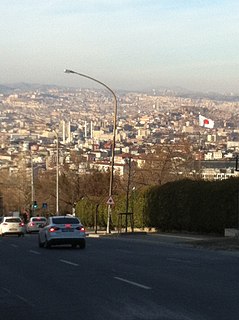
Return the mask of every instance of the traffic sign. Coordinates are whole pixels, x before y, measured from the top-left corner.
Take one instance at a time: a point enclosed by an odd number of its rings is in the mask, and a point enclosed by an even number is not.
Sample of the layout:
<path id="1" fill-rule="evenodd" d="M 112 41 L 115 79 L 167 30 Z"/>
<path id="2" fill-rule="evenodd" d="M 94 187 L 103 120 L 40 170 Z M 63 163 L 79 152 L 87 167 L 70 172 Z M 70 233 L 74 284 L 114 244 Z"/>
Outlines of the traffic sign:
<path id="1" fill-rule="evenodd" d="M 114 201 L 112 197 L 113 196 L 110 196 L 106 203 L 109 205 L 114 205 Z"/>

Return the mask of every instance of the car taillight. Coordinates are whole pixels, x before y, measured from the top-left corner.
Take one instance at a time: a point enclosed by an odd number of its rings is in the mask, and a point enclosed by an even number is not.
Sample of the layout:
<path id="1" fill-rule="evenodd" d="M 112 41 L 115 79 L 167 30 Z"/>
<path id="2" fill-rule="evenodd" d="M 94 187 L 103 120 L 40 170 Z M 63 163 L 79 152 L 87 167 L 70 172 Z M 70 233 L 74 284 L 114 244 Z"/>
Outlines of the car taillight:
<path id="1" fill-rule="evenodd" d="M 19 226 L 23 227 L 24 225 L 24 223 L 22 222 L 18 224 L 20 225 Z"/>
<path id="2" fill-rule="evenodd" d="M 57 227 L 51 227 L 49 230 L 49 232 L 55 232 L 60 229 Z"/>
<path id="3" fill-rule="evenodd" d="M 82 232 L 85 232 L 85 228 L 82 226 L 78 227 L 76 229 Z"/>
<path id="4" fill-rule="evenodd" d="M 32 221 L 30 224 L 30 226 L 34 226 L 35 225 Z"/>

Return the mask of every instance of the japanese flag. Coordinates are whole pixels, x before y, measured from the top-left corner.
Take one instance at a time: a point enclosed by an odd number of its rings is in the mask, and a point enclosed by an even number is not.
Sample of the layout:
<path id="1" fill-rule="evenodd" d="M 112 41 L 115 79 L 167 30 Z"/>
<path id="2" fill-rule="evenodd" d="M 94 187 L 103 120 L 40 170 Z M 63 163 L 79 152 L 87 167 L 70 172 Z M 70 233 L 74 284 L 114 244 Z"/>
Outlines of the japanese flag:
<path id="1" fill-rule="evenodd" d="M 207 128 L 213 128 L 214 126 L 214 121 L 201 115 L 199 115 L 199 126 L 201 126 Z"/>

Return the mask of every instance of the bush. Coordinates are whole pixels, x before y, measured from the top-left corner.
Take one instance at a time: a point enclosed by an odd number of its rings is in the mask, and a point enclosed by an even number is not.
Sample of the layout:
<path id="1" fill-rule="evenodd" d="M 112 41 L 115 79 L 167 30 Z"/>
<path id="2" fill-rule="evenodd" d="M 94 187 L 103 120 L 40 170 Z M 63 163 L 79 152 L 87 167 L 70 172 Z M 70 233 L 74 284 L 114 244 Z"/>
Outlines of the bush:
<path id="1" fill-rule="evenodd" d="M 183 231 L 207 233 L 223 233 L 225 228 L 238 226 L 238 221 L 239 211 L 238 207 L 239 185 L 239 179 L 234 178 L 222 181 L 204 181 L 184 180 L 168 183 L 161 186 L 154 186 L 135 191 L 129 196 L 129 211 L 134 212 L 134 226 L 137 228 L 154 227 L 164 231 Z M 94 227 L 96 204 L 88 199 L 84 199 L 77 203 L 76 214 L 80 217 L 82 222 L 87 226 Z M 119 219 L 119 213 L 125 212 L 126 199 L 124 195 L 113 195 L 115 204 L 112 208 L 112 221 L 113 227 L 118 227 Z M 106 228 L 108 207 L 106 203 L 107 198 L 104 203 L 100 203 L 98 207 L 98 226 Z M 123 228 L 125 225 L 125 221 L 123 221 Z"/>
<path id="2" fill-rule="evenodd" d="M 168 183 L 160 187 L 152 187 L 148 194 L 146 206 L 150 224 L 154 224 L 155 227 L 164 230 L 170 230 L 202 232 L 206 232 L 223 233 L 225 228 L 237 225 L 237 203 L 239 183 L 239 179 L 231 179 L 227 180 L 214 182 L 186 180 Z"/>

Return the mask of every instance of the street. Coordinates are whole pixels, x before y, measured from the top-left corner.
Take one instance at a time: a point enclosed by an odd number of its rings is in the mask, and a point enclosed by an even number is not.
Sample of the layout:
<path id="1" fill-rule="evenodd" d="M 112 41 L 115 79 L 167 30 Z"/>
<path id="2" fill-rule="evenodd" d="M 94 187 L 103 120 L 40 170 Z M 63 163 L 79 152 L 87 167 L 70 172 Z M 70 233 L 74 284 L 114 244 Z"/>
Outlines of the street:
<path id="1" fill-rule="evenodd" d="M 0 271 L 0 311 L 1 319 L 8 320 L 43 319 L 72 320 L 76 319 L 95 320 L 109 319 L 116 320 L 134 320 L 139 319 L 158 320 L 229 320 L 238 318 L 239 310 L 238 296 L 239 288 L 239 253 L 194 248 L 187 244 L 178 243 L 171 241 L 158 241 L 149 237 L 119 237 L 87 238 L 87 245 L 85 250 L 75 249 L 65 246 L 53 247 L 49 249 L 38 249 L 37 235 L 33 234 L 20 238 L 12 236 L 0 238 L 0 252 L 1 256 Z"/>

